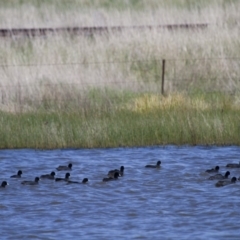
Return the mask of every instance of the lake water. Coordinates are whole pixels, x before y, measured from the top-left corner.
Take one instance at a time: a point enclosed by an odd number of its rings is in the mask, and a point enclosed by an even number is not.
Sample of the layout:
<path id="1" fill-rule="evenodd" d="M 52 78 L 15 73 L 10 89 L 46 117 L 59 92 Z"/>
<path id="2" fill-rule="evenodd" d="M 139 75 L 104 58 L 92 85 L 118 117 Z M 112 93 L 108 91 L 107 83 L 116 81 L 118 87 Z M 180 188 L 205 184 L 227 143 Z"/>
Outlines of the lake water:
<path id="1" fill-rule="evenodd" d="M 18 150 L 0 150 L 0 156 L 1 172 L 0 181 L 7 180 L 9 184 L 6 188 L 0 188 L 1 199 L 0 204 L 0 239 L 118 239 L 240 239 L 240 219 L 239 215 L 240 197 L 240 182 L 219 188 L 215 187 L 215 181 L 206 180 L 210 174 L 206 174 L 204 170 L 220 165 L 220 173 L 225 173 L 227 163 L 233 162 L 238 163 L 240 159 L 240 148 L 235 146 L 227 147 L 212 147 L 167 146 L 159 147 L 99 149 L 35 150 L 24 149 Z M 32 180 L 37 176 L 51 172 L 59 165 L 66 165 L 72 162 L 71 180 L 81 181 L 86 176 L 90 181 L 86 184 L 69 184 L 47 180 L 41 180 L 37 186 L 21 185 L 22 180 Z M 125 175 L 116 181 L 102 182 L 108 171 L 119 167 L 125 165 Z M 158 169 L 148 169 L 143 166 L 147 164 L 155 164 L 158 160 L 162 160 L 162 167 Z M 8 178 L 20 169 L 24 172 L 21 179 Z M 230 169 L 231 176 L 240 177 L 240 169 Z M 64 177 L 65 172 L 56 172 L 58 177 Z"/>

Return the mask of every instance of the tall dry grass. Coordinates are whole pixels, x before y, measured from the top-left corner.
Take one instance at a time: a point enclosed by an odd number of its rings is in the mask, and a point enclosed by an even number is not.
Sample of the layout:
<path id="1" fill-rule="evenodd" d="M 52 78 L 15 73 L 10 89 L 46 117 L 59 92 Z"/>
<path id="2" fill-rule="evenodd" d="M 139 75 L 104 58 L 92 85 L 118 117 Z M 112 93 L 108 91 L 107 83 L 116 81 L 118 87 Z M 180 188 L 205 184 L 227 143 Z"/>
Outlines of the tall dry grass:
<path id="1" fill-rule="evenodd" d="M 0 0 L 0 27 L 51 27 L 76 26 L 88 26 L 137 25 L 143 25 L 148 24 L 152 25 L 161 24 L 166 24 L 200 22 L 206 22 L 223 25 L 230 23 L 235 24 L 239 21 L 239 2 L 235 0 L 201 0 L 197 1 L 191 0 L 151 0 L 147 1 L 143 0 L 135 1 L 128 0 L 124 1 L 120 0 L 104 0 L 100 1 L 96 0 L 91 1 L 85 0 L 75 1 L 77 0 L 61 0 L 57 1 L 51 0 L 7 0 L 9 1 Z"/>
<path id="2" fill-rule="evenodd" d="M 239 59 L 224 59 L 228 58 L 238 58 L 240 54 L 239 26 L 240 22 L 240 3 L 236 1 L 199 1 L 197 5 L 192 1 L 160 1 L 152 0 L 147 3 L 141 0 L 138 6 L 126 0 L 124 5 L 119 1 L 112 6 L 109 1 L 93 1 L 91 6 L 88 1 L 70 1 L 68 6 L 62 0 L 57 4 L 51 1 L 35 2 L 25 0 L 21 2 L 0 3 L 4 6 L 0 10 L 0 27 L 16 28 L 21 27 L 53 27 L 76 26 L 114 26 L 151 25 L 206 22 L 210 24 L 207 29 L 198 31 L 184 30 L 169 31 L 165 30 L 128 30 L 117 33 L 110 33 L 106 35 L 80 36 L 69 36 L 65 35 L 34 38 L 24 38 L 2 39 L 0 43 L 0 74 L 1 78 L 0 87 L 0 109 L 7 111 L 34 110 L 44 103 L 48 105 L 52 103 L 60 107 L 68 102 L 72 102 L 79 106 L 83 103 L 88 105 L 87 100 L 91 94 L 92 89 L 102 89 L 105 95 L 105 88 L 121 92 L 125 96 L 130 93 L 159 93 L 161 85 L 161 59 L 166 58 L 166 84 L 165 88 L 167 92 L 200 90 L 209 91 L 230 91 L 235 93 L 239 88 Z M 114 101 L 108 97 L 107 102 Z"/>

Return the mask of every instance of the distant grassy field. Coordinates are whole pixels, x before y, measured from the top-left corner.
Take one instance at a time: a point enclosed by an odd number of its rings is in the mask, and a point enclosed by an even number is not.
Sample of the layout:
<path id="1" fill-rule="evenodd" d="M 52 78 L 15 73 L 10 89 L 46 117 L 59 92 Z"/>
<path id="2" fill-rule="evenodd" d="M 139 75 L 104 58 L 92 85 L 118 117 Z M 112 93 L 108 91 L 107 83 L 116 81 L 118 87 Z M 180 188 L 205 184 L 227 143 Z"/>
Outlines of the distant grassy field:
<path id="1" fill-rule="evenodd" d="M 209 23 L 208 29 L 195 31 L 187 30 L 130 30 L 100 35 L 80 36 L 58 35 L 35 38 L 6 38 L 0 40 L 0 148 L 18 148 L 27 147 L 38 148 L 135 146 L 162 144 L 239 144 L 240 60 L 240 41 L 239 37 L 240 15 L 240 1 L 209 1 L 205 0 L 199 1 L 184 0 L 160 1 L 155 0 L 145 1 L 62 1 L 34 1 L 26 0 L 12 1 L 0 1 L 0 28 L 35 27 L 96 26 L 120 26 L 153 25 L 189 23 Z M 166 97 L 160 96 L 161 88 L 162 58 L 166 59 L 165 85 Z"/>

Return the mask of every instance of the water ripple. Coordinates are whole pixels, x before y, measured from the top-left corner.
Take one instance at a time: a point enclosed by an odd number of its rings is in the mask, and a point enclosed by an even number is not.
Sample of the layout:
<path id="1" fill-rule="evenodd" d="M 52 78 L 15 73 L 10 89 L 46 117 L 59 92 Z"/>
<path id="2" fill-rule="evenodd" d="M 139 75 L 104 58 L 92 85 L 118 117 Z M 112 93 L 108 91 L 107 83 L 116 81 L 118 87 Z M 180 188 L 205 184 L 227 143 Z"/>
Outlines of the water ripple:
<path id="1" fill-rule="evenodd" d="M 111 237 L 129 239 L 150 239 L 157 237 L 164 239 L 238 239 L 240 221 L 238 215 L 240 188 L 239 181 L 235 184 L 220 188 L 215 187 L 215 181 L 207 180 L 209 174 L 204 171 L 218 165 L 221 173 L 225 173 L 227 163 L 234 162 L 239 162 L 240 148 L 235 146 L 222 147 L 186 146 L 180 147 L 170 146 L 162 147 L 99 149 L 82 149 L 48 150 L 44 151 L 24 149 L 18 150 L 0 150 L 1 170 L 1 181 L 7 180 L 9 184 L 5 189 L 0 189 L 1 201 L 0 205 L 1 231 L 3 239 L 56 239 L 60 238 L 99 239 L 105 239 Z M 56 172 L 57 165 L 67 165 L 70 161 L 73 165 L 70 178 L 74 181 L 80 181 L 87 176 L 90 181 L 86 184 L 69 184 L 47 180 L 41 180 L 38 186 L 25 186 L 20 183 L 24 180 L 32 180 L 37 176 L 55 171 L 58 177 L 64 177 L 65 172 Z M 121 164 L 125 166 L 125 173 L 123 177 L 111 182 L 101 182 L 110 169 L 120 168 Z M 149 163 L 156 163 L 160 159 L 163 166 L 159 169 L 147 169 L 143 167 Z M 23 172 L 22 179 L 11 179 L 10 176 L 16 173 L 20 168 Z M 230 169 L 231 176 L 240 176 L 240 169 Z"/>

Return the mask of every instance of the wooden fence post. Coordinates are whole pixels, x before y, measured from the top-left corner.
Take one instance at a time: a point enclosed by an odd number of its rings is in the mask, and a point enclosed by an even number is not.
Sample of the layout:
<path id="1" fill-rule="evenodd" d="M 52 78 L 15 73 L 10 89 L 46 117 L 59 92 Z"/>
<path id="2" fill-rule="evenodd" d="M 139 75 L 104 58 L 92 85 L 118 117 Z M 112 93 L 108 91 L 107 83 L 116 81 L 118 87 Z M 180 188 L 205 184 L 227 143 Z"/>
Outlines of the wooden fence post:
<path id="1" fill-rule="evenodd" d="M 162 62 L 162 75 L 161 90 L 161 94 L 164 95 L 164 85 L 165 71 L 165 59 L 163 59 Z"/>

